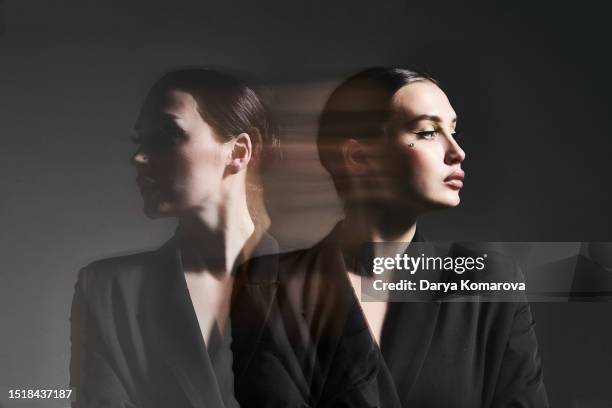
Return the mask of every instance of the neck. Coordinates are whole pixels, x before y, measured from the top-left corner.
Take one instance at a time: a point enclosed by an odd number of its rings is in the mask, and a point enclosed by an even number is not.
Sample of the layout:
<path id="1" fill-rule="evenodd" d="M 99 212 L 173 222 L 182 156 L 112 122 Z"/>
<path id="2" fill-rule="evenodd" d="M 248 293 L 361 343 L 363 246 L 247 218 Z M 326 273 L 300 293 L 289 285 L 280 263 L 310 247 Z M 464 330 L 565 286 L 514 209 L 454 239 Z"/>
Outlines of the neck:
<path id="1" fill-rule="evenodd" d="M 365 243 L 390 243 L 390 245 L 376 245 L 372 247 L 374 257 L 393 257 L 404 252 L 415 236 L 417 216 L 407 211 L 400 212 L 380 207 L 374 208 L 358 207 L 346 208 L 345 218 L 342 224 L 341 235 L 341 245 L 344 252 L 345 262 L 352 263 L 350 259 L 355 257 L 358 251 L 362 250 L 361 245 Z M 347 272 L 356 272 L 348 268 Z"/>
<path id="2" fill-rule="evenodd" d="M 254 236 L 255 228 L 247 206 L 246 196 L 243 189 L 226 194 L 223 198 L 181 218 L 179 222 L 178 235 L 182 252 L 184 268 L 186 272 L 201 272 L 208 271 L 216 275 L 221 276 L 230 274 L 241 260 L 245 250 L 250 250 L 250 239 Z"/>
<path id="3" fill-rule="evenodd" d="M 375 208 L 363 206 L 354 206 L 346 209 L 346 213 L 345 220 L 343 224 L 343 234 L 344 240 L 362 242 L 403 242 L 407 243 L 411 242 L 415 234 L 418 215 L 407 211 L 395 211 L 391 209 L 380 207 Z"/>

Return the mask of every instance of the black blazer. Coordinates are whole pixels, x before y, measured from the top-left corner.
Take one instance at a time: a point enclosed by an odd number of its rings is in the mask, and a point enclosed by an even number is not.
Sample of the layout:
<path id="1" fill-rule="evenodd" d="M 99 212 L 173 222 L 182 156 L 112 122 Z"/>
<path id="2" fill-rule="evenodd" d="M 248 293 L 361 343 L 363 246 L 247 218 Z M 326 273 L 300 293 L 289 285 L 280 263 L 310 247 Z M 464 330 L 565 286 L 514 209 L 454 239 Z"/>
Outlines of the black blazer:
<path id="1" fill-rule="evenodd" d="M 158 250 L 97 261 L 82 269 L 76 282 L 71 312 L 71 349 L 70 376 L 71 386 L 76 388 L 75 407 L 239 407 L 234 395 L 233 357 L 230 348 L 232 333 L 213 333 L 207 347 L 205 346 L 184 278 L 179 248 L 174 238 Z M 256 291 L 254 298 L 261 298 L 259 287 L 241 279 L 244 274 L 238 274 L 233 295 L 233 299 L 250 290 Z M 264 233 L 253 255 L 278 252 L 277 242 Z M 249 333 L 249 339 L 255 343 L 258 339 Z M 238 314 L 246 319 L 250 315 Z"/>
<path id="2" fill-rule="evenodd" d="M 235 327 L 233 345 L 235 364 L 242 374 L 235 382 L 238 400 L 252 402 L 253 406 L 320 407 L 548 407 L 532 315 L 526 302 L 445 302 L 435 298 L 429 301 L 389 303 L 379 347 L 372 338 L 346 273 L 345 258 L 336 243 L 337 228 L 325 239 L 310 249 L 252 260 L 248 269 L 249 279 L 260 286 L 260 297 L 243 296 L 240 300 L 242 313 L 250 311 L 254 317 L 246 327 Z M 513 262 L 500 258 L 487 268 L 489 281 L 508 281 L 520 279 L 520 273 Z M 244 342 L 246 333 L 255 329 L 259 332 L 257 344 Z"/>

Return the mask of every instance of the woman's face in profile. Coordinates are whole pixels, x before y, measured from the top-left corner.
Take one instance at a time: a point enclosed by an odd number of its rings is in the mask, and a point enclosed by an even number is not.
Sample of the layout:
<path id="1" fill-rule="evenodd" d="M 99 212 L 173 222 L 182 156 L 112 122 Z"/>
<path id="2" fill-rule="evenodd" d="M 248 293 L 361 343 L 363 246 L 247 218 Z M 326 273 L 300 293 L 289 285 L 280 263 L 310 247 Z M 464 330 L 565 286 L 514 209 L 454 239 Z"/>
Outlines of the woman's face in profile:
<path id="1" fill-rule="evenodd" d="M 392 118 L 388 127 L 389 141 L 383 170 L 389 177 L 391 187 L 395 198 L 415 205 L 422 210 L 456 206 L 460 203 L 459 193 L 463 185 L 464 174 L 460 167 L 466 155 L 455 139 L 455 130 L 457 121 L 456 114 L 444 92 L 430 81 L 418 81 L 400 88 L 392 99 Z"/>
<path id="2" fill-rule="evenodd" d="M 137 120 L 135 141 L 139 146 L 131 160 L 137 169 L 137 183 L 144 201 L 144 213 L 150 217 L 176 216 L 193 211 L 200 211 L 210 204 L 218 203 L 221 199 L 221 183 L 225 170 L 227 147 L 211 127 L 207 124 L 199 113 L 197 101 L 191 94 L 178 90 L 170 90 L 161 95 L 153 95 L 148 97 Z"/>

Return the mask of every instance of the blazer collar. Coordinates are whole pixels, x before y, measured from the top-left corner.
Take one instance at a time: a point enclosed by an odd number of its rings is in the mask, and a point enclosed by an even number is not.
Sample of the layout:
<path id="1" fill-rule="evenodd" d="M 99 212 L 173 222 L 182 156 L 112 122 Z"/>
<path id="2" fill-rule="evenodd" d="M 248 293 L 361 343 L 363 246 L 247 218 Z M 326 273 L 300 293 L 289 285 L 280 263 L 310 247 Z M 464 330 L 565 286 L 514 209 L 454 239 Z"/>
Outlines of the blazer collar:
<path id="1" fill-rule="evenodd" d="M 386 397 L 396 399 L 402 396 L 402 404 L 406 401 L 418 377 L 432 342 L 441 304 L 432 297 L 418 302 L 390 302 L 384 320 L 380 348 L 383 358 L 382 365 L 379 369 L 379 381 L 389 381 L 392 377 L 395 389 L 403 391 Z M 349 300 L 343 299 L 337 310 L 343 310 L 342 315 L 349 316 L 351 310 L 359 310 L 358 299 L 354 296 L 344 272 L 345 292 L 350 294 Z M 419 247 L 426 246 L 428 252 L 434 254 L 441 254 L 440 249 L 427 242 L 421 231 L 417 228 L 412 242 L 422 243 Z M 338 248 L 339 223 L 332 231 L 319 245 L 326 247 L 335 244 Z M 346 321 L 352 326 L 367 326 L 364 314 L 359 312 L 356 319 L 353 312 L 353 318 Z M 345 252 L 338 249 L 337 256 L 341 257 L 344 262 L 351 261 L 351 257 L 346 257 Z M 403 357 L 398 359 L 398 355 Z"/>
<path id="2" fill-rule="evenodd" d="M 237 379 L 244 375 L 256 350 L 272 311 L 279 281 L 279 249 L 277 241 L 268 234 L 264 233 L 249 260 L 240 265 L 236 273 L 234 286 L 232 294 L 230 317 L 233 336 L 231 348 L 235 356 L 234 363 L 234 372 Z"/>
<path id="3" fill-rule="evenodd" d="M 174 237 L 153 253 L 149 267 L 150 272 L 147 278 L 140 308 L 139 318 L 146 340 L 151 342 L 152 355 L 155 360 L 161 360 L 178 384 L 193 407 L 209 406 L 214 407 L 224 407 L 224 399 L 219 390 L 216 376 L 205 345 L 185 280 L 178 238 Z M 250 293 L 249 288 L 262 282 L 276 282 L 277 268 L 264 269 L 257 271 L 255 282 L 242 281 L 241 275 L 237 273 L 232 298 L 232 310 L 241 290 L 244 283 Z M 278 251 L 278 244 L 269 234 L 263 233 L 251 256 Z M 255 344 L 260 334 L 249 337 L 249 342 Z M 258 296 L 267 299 L 268 295 Z"/>
<path id="4" fill-rule="evenodd" d="M 146 340 L 151 342 L 151 355 L 153 360 L 160 363 L 162 373 L 170 373 L 193 408 L 202 406 L 223 407 L 223 399 L 217 386 L 215 373 L 210 362 L 184 278 L 180 250 L 177 239 L 173 238 L 154 253 L 143 300 L 139 317 Z"/>

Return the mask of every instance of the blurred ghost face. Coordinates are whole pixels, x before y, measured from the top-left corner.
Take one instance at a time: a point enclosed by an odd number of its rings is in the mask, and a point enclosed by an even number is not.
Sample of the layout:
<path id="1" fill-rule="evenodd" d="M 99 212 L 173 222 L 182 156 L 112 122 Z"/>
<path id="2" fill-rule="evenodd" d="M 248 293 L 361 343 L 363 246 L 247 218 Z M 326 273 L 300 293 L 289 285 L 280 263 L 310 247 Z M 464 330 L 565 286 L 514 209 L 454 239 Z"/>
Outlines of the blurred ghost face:
<path id="1" fill-rule="evenodd" d="M 388 137 L 375 163 L 378 186 L 373 188 L 383 189 L 385 199 L 398 203 L 403 207 L 409 206 L 419 211 L 456 206 L 460 203 L 459 193 L 463 185 L 464 174 L 461 167 L 466 155 L 455 140 L 456 114 L 447 97 L 439 87 L 430 81 L 420 81 L 401 87 L 392 98 L 392 116 L 386 128 Z"/>
<path id="2" fill-rule="evenodd" d="M 137 170 L 137 183 L 144 201 L 144 213 L 150 217 L 179 216 L 186 213 L 200 211 L 209 205 L 221 202 L 221 186 L 225 169 L 227 153 L 227 146 L 201 116 L 197 102 L 191 94 L 178 90 L 170 90 L 160 95 L 152 95 L 147 98 L 137 121 L 135 142 L 140 146 L 131 159 Z"/>

